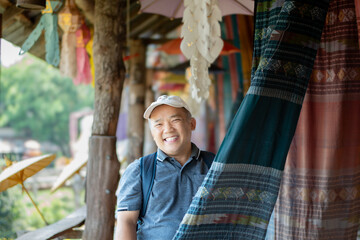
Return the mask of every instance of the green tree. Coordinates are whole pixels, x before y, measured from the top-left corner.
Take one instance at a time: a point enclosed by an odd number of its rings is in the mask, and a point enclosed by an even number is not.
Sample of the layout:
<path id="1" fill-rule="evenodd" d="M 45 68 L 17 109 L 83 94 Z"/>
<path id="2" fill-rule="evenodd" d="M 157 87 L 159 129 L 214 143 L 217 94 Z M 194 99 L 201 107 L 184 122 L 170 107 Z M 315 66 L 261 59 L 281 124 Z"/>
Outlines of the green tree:
<path id="1" fill-rule="evenodd" d="M 14 203 L 10 198 L 9 193 L 6 191 L 0 193 L 0 238 L 12 238 L 16 237 L 14 232 L 12 230 L 12 225 L 15 219 L 15 217 L 12 212 L 13 212 L 14 208 Z"/>
<path id="2" fill-rule="evenodd" d="M 81 85 L 75 86 L 70 78 L 63 77 L 58 70 L 45 62 L 28 54 L 22 61 L 7 68 L 3 68 L 1 73 L 0 112 L 0 127 L 10 127 L 14 129 L 23 136 L 41 141 L 51 141 L 61 147 L 63 154 L 69 155 L 69 117 L 71 112 L 77 111 L 87 107 L 93 108 L 94 96 L 94 90 L 92 86 L 86 85 Z"/>

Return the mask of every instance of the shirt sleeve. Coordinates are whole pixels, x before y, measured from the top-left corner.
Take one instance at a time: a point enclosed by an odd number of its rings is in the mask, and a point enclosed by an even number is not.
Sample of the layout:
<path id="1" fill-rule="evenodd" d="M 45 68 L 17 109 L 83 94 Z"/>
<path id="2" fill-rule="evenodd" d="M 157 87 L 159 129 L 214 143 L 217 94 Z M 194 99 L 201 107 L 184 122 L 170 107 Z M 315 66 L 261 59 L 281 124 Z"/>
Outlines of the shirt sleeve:
<path id="1" fill-rule="evenodd" d="M 117 200 L 117 212 L 122 211 L 133 211 L 141 209 L 142 201 L 141 183 L 140 174 L 140 161 L 141 160 L 137 159 L 127 167 L 123 175 L 120 180 L 118 189 Z"/>

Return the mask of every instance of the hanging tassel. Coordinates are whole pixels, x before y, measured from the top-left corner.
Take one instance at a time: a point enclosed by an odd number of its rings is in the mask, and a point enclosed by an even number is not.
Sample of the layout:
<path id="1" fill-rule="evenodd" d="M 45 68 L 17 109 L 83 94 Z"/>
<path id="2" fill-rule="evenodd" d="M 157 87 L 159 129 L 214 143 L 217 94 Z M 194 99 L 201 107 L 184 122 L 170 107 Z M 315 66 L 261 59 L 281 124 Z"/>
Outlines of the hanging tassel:
<path id="1" fill-rule="evenodd" d="M 53 26 L 52 28 L 46 29 L 45 34 L 45 43 L 46 55 L 45 57 L 46 61 L 54 66 L 58 66 L 60 61 L 59 37 L 58 35 L 57 26 L 58 19 L 56 14 L 47 14 L 44 16 L 45 20 L 45 26 Z"/>
<path id="2" fill-rule="evenodd" d="M 59 38 L 57 29 L 58 27 L 57 15 L 53 13 L 61 7 L 62 3 L 61 1 L 54 1 L 52 2 L 48 0 L 46 2 L 46 9 L 42 11 L 42 15 L 40 19 L 38 24 L 25 41 L 22 46 L 18 55 L 22 55 L 30 50 L 31 48 L 39 38 L 44 30 L 45 34 L 45 46 L 46 54 L 45 58 L 48 63 L 54 66 L 58 66 L 60 58 L 59 53 L 60 52 L 59 47 Z"/>
<path id="3" fill-rule="evenodd" d="M 181 34 L 183 39 L 180 47 L 183 53 L 190 61 L 191 75 L 188 79 L 191 89 L 191 94 L 192 98 L 199 102 L 208 98 L 209 94 L 209 86 L 212 84 L 208 73 L 208 69 L 210 65 L 219 55 L 223 47 L 223 42 L 220 36 L 221 36 L 220 26 L 219 22 L 222 18 L 220 9 L 219 9 L 217 0 L 185 0 L 184 3 L 185 8 L 183 16 L 183 23 Z"/>
<path id="4" fill-rule="evenodd" d="M 89 56 L 89 59 L 91 71 L 92 79 L 91 83 L 94 88 L 95 86 L 95 67 L 93 57 L 93 38 L 94 32 L 92 28 L 90 31 L 90 35 L 91 37 L 89 41 L 86 45 L 86 50 Z"/>
<path id="5" fill-rule="evenodd" d="M 77 44 L 76 48 L 77 66 L 77 75 L 75 79 L 74 80 L 74 84 L 79 84 L 81 83 L 86 84 L 90 84 L 92 80 L 89 58 L 88 54 L 85 48 L 86 45 L 89 41 L 91 37 L 89 28 L 87 27 L 85 23 L 83 23 L 81 27 L 76 31 Z"/>
<path id="6" fill-rule="evenodd" d="M 77 68 L 76 47 L 76 36 L 75 32 L 64 32 L 62 39 L 61 59 L 60 62 L 60 71 L 62 75 L 69 77 L 73 79 L 76 78 L 77 74 Z"/>
<path id="7" fill-rule="evenodd" d="M 59 25 L 64 32 L 62 40 L 62 44 L 60 66 L 60 71 L 63 75 L 72 78 L 74 82 L 77 75 L 77 70 L 76 47 L 76 33 L 77 29 L 81 26 L 82 21 L 82 17 L 73 0 L 66 0 L 64 8 L 59 12 Z"/>

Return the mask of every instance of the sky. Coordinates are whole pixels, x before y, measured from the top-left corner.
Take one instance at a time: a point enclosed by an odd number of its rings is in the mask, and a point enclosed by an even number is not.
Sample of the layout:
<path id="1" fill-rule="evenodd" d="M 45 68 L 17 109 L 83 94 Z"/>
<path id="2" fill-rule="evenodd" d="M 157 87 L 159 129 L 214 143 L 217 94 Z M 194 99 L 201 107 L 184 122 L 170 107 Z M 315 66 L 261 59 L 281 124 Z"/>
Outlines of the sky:
<path id="1" fill-rule="evenodd" d="M 24 55 L 19 55 L 20 48 L 13 45 L 7 41 L 3 39 L 1 39 L 1 65 L 7 67 L 8 67 L 22 59 Z"/>

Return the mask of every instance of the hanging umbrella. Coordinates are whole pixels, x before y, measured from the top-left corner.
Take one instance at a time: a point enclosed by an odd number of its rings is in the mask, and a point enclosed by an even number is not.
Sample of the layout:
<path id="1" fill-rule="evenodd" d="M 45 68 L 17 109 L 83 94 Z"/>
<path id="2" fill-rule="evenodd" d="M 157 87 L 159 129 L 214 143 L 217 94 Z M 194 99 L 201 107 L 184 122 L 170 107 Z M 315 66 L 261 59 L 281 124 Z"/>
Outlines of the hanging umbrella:
<path id="1" fill-rule="evenodd" d="M 182 54 L 180 47 L 182 39 L 181 38 L 177 38 L 169 41 L 162 45 L 158 48 L 155 50 L 160 51 L 162 51 L 168 54 L 174 54 L 172 55 L 178 54 Z M 240 51 L 240 49 L 238 48 L 226 41 L 224 41 L 224 45 L 220 53 L 220 55 L 226 55 L 234 53 L 239 53 Z"/>
<path id="2" fill-rule="evenodd" d="M 65 182 L 81 170 L 81 168 L 85 166 L 87 164 L 88 158 L 79 158 L 81 159 L 76 159 L 72 161 L 64 168 L 59 176 L 53 185 L 51 189 L 51 191 L 52 193 L 65 184 Z"/>
<path id="3" fill-rule="evenodd" d="M 47 166 L 55 159 L 56 155 L 54 154 L 49 154 L 41 156 L 31 158 L 9 165 L 0 175 L 0 192 L 1 192 L 18 184 L 21 184 L 24 190 L 28 196 L 43 220 L 48 225 L 44 217 L 35 203 L 27 190 L 24 185 L 24 181 L 28 178 L 32 176 Z"/>
<path id="4" fill-rule="evenodd" d="M 140 0 L 141 5 L 140 12 L 151 13 L 158 14 L 166 16 L 170 18 L 180 18 L 183 16 L 184 8 L 183 0 L 173 0 L 170 5 L 168 0 Z M 253 15 L 254 4 L 254 0 L 219 0 L 219 5 L 221 12 L 223 16 L 235 14 L 249 15 Z"/>

